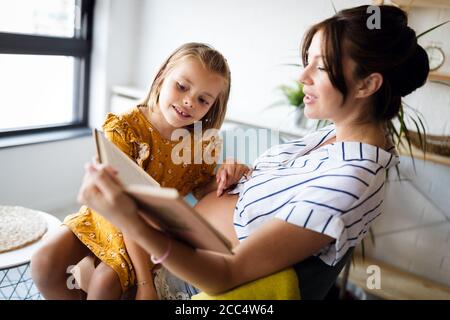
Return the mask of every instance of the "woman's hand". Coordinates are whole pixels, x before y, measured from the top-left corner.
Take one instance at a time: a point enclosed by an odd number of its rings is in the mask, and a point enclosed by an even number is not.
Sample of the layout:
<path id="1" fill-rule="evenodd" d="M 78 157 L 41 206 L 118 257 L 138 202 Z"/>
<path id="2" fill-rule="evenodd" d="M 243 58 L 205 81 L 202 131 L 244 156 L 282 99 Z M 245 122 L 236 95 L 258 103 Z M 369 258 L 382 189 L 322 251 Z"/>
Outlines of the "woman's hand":
<path id="1" fill-rule="evenodd" d="M 245 175 L 247 176 L 251 173 L 251 169 L 246 165 L 237 163 L 234 159 L 226 159 L 219 169 L 216 175 L 216 181 L 218 186 L 217 189 L 217 196 L 221 196 L 226 189 L 235 184 Z"/>
<path id="2" fill-rule="evenodd" d="M 94 162 L 86 164 L 85 169 L 86 172 L 78 196 L 78 202 L 86 205 L 101 214 L 117 227 L 121 227 L 124 223 L 125 219 L 137 211 L 137 207 L 134 201 L 124 193 L 122 184 L 117 177 L 117 172 L 112 167 L 103 165 Z"/>

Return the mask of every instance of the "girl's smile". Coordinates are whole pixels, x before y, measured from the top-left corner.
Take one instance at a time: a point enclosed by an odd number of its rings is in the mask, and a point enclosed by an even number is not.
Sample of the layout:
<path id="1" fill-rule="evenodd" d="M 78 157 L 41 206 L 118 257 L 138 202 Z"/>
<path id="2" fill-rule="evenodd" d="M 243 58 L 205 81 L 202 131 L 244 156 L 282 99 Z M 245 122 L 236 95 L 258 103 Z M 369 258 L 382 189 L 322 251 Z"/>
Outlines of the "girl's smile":
<path id="1" fill-rule="evenodd" d="M 175 106 L 176 105 L 172 105 L 172 107 L 177 115 L 181 118 L 183 119 L 187 119 L 192 117 L 191 115 L 180 108 Z"/>

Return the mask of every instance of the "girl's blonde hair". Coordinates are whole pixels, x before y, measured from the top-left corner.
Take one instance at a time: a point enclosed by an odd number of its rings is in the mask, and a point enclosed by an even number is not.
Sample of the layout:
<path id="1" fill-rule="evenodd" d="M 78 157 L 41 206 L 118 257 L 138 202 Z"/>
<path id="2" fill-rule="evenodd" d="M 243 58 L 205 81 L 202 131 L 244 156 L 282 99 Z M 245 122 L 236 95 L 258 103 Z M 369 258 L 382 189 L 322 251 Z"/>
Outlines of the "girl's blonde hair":
<path id="1" fill-rule="evenodd" d="M 206 44 L 200 43 L 186 43 L 175 50 L 162 65 L 157 73 L 146 98 L 141 104 L 152 108 L 159 102 L 159 98 L 162 85 L 168 73 L 182 60 L 188 58 L 195 58 L 208 70 L 216 73 L 222 76 L 226 82 L 223 90 L 218 96 L 208 112 L 201 120 L 203 130 L 214 128 L 219 130 L 224 120 L 230 91 L 231 77 L 228 63 L 221 53 Z M 193 125 L 187 128 L 192 129 Z"/>

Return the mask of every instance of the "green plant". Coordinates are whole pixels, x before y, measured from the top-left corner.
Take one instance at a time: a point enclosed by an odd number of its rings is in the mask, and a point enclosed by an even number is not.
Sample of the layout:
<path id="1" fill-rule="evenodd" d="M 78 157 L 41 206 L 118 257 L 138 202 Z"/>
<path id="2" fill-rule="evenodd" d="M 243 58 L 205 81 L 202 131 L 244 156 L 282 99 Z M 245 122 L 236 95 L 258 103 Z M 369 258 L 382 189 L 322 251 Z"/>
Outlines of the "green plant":
<path id="1" fill-rule="evenodd" d="M 303 109 L 304 107 L 303 99 L 305 95 L 303 91 L 303 85 L 298 82 L 294 82 L 296 83 L 291 86 L 287 85 L 281 85 L 279 88 L 284 96 L 285 96 L 290 105 L 298 108 Z"/>

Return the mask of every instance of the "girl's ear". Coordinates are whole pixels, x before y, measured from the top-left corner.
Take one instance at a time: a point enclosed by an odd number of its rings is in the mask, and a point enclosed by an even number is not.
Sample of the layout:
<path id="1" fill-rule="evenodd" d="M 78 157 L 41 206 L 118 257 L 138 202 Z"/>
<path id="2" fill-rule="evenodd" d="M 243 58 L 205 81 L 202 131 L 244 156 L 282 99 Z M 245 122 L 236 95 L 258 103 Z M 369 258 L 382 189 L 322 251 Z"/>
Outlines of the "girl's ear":
<path id="1" fill-rule="evenodd" d="M 379 90 L 383 83 L 383 76 L 379 73 L 373 73 L 368 76 L 359 82 L 359 86 L 356 95 L 357 98 L 364 98 L 368 97 L 372 95 Z"/>

